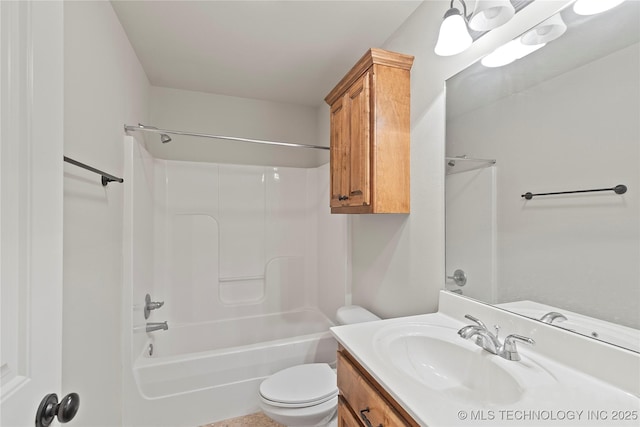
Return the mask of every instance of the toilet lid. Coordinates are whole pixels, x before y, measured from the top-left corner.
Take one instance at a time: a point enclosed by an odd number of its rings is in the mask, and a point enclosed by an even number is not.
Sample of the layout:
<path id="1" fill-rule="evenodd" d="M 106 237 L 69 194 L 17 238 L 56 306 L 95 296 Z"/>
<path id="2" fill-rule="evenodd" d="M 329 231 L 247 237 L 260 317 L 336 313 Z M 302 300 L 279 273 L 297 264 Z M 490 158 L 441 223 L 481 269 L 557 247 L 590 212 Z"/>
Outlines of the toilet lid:
<path id="1" fill-rule="evenodd" d="M 317 363 L 300 365 L 288 368 L 274 374 L 260 384 L 260 393 L 262 397 L 276 405 L 281 404 L 284 406 L 307 406 L 311 404 L 324 402 L 338 394 L 337 383 L 337 378 L 335 373 L 327 363 Z"/>

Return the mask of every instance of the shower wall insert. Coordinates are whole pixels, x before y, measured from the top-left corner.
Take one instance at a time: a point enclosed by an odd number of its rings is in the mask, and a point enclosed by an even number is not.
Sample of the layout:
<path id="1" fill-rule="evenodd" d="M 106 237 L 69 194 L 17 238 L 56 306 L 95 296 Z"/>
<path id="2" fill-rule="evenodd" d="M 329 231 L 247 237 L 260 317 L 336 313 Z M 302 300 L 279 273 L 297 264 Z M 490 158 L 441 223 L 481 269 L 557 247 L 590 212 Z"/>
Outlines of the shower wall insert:
<path id="1" fill-rule="evenodd" d="M 321 202 L 317 188 L 329 187 L 327 170 L 203 163 L 155 159 L 134 137 L 125 136 L 125 291 L 131 296 L 129 326 L 124 365 L 131 373 L 131 389 L 125 394 L 124 425 L 150 421 L 150 411 L 154 412 L 154 425 L 189 424 L 195 425 L 213 421 L 222 414 L 226 417 L 258 410 L 257 387 L 263 378 L 287 367 L 303 363 L 334 362 L 336 345 L 327 329 L 334 324 L 326 313 L 319 308 L 317 287 L 317 213 Z M 172 406 L 188 398 L 188 402 L 218 402 L 204 405 L 199 415 L 190 411 L 187 421 L 183 410 L 179 420 L 172 420 Z M 144 318 L 145 294 L 166 302 L 161 310 L 152 311 L 148 320 Z M 169 330 L 145 333 L 145 323 L 168 320 Z M 138 130 L 161 134 L 194 134 L 153 128 L 125 126 L 126 131 Z"/>

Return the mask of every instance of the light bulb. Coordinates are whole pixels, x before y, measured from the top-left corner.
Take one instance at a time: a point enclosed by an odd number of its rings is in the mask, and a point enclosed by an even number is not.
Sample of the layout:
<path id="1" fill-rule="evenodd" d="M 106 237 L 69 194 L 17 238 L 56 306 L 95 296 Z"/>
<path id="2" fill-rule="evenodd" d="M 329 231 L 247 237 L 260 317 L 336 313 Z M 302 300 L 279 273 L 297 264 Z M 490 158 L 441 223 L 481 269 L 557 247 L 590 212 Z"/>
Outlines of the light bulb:
<path id="1" fill-rule="evenodd" d="M 477 0 L 474 12 L 469 22 L 469 27 L 477 31 L 488 31 L 496 28 L 508 22 L 515 14 L 515 9 L 509 0 Z"/>
<path id="2" fill-rule="evenodd" d="M 485 57 L 480 62 L 486 67 L 492 68 L 504 66 L 524 57 L 546 45 L 545 43 L 534 45 L 526 45 L 522 43 L 520 38 L 513 40 L 506 44 L 501 46 Z"/>
<path id="3" fill-rule="evenodd" d="M 573 9 L 576 14 L 583 15 L 591 15 L 600 13 L 606 11 L 615 7 L 622 3 L 625 0 L 577 0 L 574 5 Z"/>
<path id="4" fill-rule="evenodd" d="M 558 13 L 535 27 L 522 36 L 521 39 L 522 43 L 528 45 L 536 45 L 553 41 L 563 35 L 566 31 L 567 27 L 559 13 Z"/>
<path id="5" fill-rule="evenodd" d="M 448 10 L 441 25 L 437 43 L 434 50 L 437 55 L 442 56 L 449 56 L 457 54 L 465 50 L 471 45 L 473 40 L 469 34 L 466 23 L 458 9 L 453 8 Z"/>

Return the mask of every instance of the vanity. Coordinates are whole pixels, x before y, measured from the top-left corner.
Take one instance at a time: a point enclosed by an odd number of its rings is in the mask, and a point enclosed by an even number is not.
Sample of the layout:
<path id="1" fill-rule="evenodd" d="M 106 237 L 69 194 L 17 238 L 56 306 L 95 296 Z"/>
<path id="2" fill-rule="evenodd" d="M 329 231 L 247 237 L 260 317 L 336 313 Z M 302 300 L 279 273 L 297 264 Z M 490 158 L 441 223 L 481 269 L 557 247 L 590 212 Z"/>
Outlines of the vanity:
<path id="1" fill-rule="evenodd" d="M 361 426 L 540 425 L 637 425 L 640 421 L 640 354 L 502 310 L 443 290 L 439 299 L 439 311 L 435 313 L 330 328 L 340 346 L 338 354 L 339 426 Z M 472 339 L 464 339 L 457 332 L 466 326 L 478 327 L 475 323 L 464 317 L 469 314 L 482 320 L 490 330 L 495 325 L 500 325 L 499 340 L 512 333 L 533 339 L 536 345 L 515 344 L 521 360 L 509 360 L 484 350 Z"/>

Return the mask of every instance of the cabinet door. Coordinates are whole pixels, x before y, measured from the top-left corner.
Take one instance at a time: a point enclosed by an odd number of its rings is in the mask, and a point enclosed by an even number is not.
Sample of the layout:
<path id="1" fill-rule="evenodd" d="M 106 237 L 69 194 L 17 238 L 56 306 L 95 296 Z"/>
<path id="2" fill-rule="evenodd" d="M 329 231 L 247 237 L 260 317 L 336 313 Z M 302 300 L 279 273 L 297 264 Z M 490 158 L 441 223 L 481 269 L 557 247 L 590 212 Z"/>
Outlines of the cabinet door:
<path id="1" fill-rule="evenodd" d="M 341 395 L 352 410 L 354 414 L 359 414 L 362 418 L 368 420 L 363 424 L 369 424 L 375 426 L 383 425 L 389 427 L 407 427 L 413 425 L 405 421 L 396 408 L 386 400 L 374 385 L 362 375 L 360 371 L 343 353 L 339 351 L 337 361 L 337 382 Z"/>
<path id="2" fill-rule="evenodd" d="M 346 95 L 337 100 L 331 107 L 330 114 L 330 126 L 331 130 L 330 139 L 330 160 L 331 172 L 330 207 L 336 207 L 343 206 L 344 197 L 347 195 L 349 184 L 349 157 L 350 153 L 349 134 L 348 103 L 346 102 L 347 96 Z"/>
<path id="3" fill-rule="evenodd" d="M 353 414 L 349 408 L 347 403 L 340 397 L 338 403 L 338 427 L 361 427 L 362 425 L 359 421 Z"/>
<path id="4" fill-rule="evenodd" d="M 370 206 L 370 133 L 371 129 L 370 94 L 370 72 L 366 72 L 363 76 L 354 83 L 347 93 L 349 121 L 349 164 L 349 180 L 346 194 L 347 198 L 342 206 Z"/>

